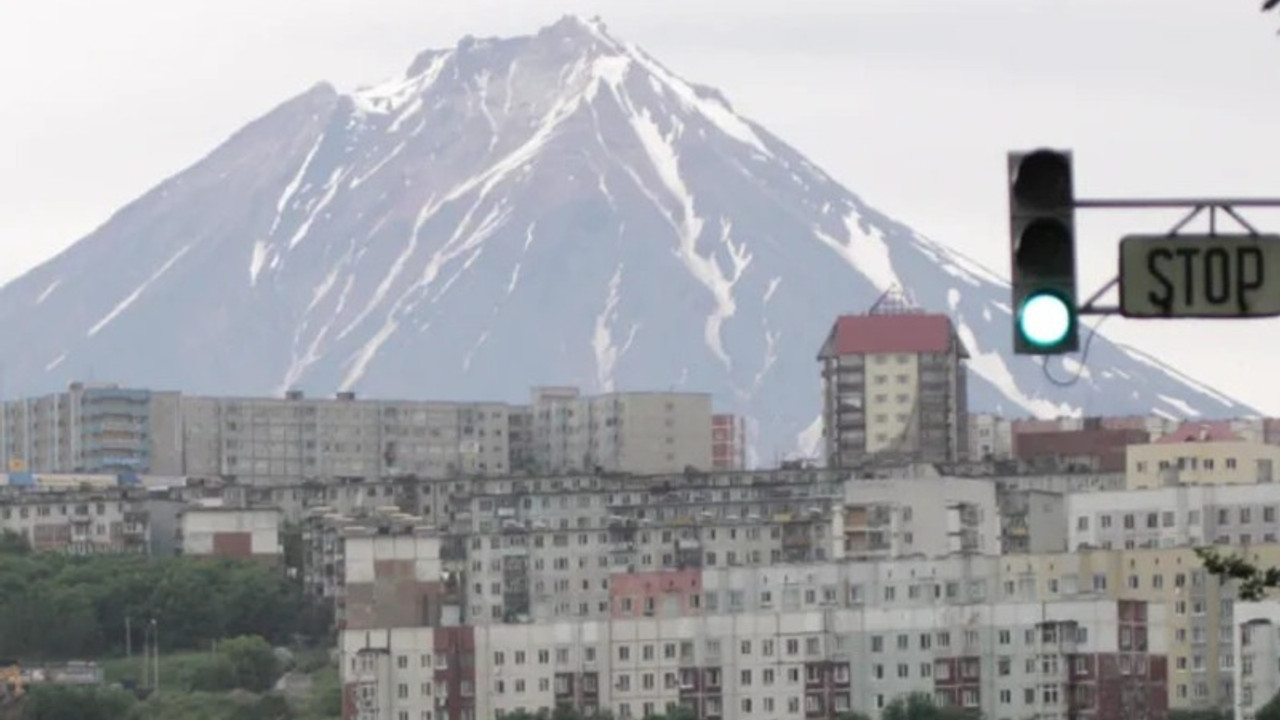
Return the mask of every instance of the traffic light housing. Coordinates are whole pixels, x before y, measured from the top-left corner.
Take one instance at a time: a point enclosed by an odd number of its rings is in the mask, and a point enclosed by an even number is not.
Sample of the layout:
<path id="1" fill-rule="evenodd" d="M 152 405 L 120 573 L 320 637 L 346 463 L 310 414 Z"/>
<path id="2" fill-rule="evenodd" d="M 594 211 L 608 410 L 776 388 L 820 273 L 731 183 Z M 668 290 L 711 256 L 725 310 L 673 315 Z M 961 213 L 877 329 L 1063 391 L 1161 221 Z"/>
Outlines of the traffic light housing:
<path id="1" fill-rule="evenodd" d="M 1010 153 L 1008 157 L 1009 201 L 1011 224 L 1012 298 L 1015 355 L 1059 355 L 1079 350 L 1078 313 L 1076 287 L 1074 196 L 1070 151 L 1040 150 Z"/>

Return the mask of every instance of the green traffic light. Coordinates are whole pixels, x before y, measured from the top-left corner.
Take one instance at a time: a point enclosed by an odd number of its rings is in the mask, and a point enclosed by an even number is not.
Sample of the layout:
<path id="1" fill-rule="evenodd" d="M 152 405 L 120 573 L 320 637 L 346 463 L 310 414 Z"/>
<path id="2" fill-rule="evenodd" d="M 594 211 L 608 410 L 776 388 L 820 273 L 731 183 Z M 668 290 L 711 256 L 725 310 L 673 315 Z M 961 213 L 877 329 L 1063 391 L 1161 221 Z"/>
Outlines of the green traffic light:
<path id="1" fill-rule="evenodd" d="M 1017 315 L 1018 330 L 1023 339 L 1030 344 L 1039 348 L 1049 348 L 1059 344 L 1067 338 L 1072 328 L 1074 311 L 1070 304 L 1058 294 L 1050 292 L 1040 292 L 1031 295 L 1022 302 Z"/>

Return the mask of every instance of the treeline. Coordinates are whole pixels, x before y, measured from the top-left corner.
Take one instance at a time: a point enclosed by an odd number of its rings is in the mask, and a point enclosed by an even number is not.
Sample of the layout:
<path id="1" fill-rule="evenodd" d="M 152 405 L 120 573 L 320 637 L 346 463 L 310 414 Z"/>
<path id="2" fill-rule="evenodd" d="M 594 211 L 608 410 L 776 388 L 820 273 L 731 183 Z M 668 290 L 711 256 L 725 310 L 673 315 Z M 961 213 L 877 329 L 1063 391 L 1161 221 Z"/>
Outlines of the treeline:
<path id="1" fill-rule="evenodd" d="M 151 558 L 134 555 L 101 555 L 77 557 L 53 553 L 29 553 L 10 547 L 0 551 L 0 657 L 34 660 L 92 659 L 125 653 L 127 636 L 135 653 L 140 652 L 151 621 L 162 652 L 208 648 L 215 639 L 257 635 L 274 644 L 293 644 L 297 638 L 324 639 L 330 623 L 326 612 L 306 598 L 299 584 L 284 578 L 281 572 L 243 561 L 181 557 Z"/>
<path id="2" fill-rule="evenodd" d="M 215 651 L 174 655 L 163 658 L 165 684 L 160 692 L 148 687 L 136 693 L 119 686 L 32 685 L 21 704 L 21 720 L 339 720 L 342 707 L 337 669 L 320 655 L 287 659 L 277 655 L 269 643 L 259 637 L 239 637 L 219 642 Z M 286 670 L 307 675 L 311 680 L 309 692 L 301 696 L 273 691 L 277 681 Z M 120 674 L 122 661 L 116 661 L 115 674 Z"/>
<path id="3" fill-rule="evenodd" d="M 982 714 L 976 709 L 967 709 L 937 704 L 931 693 L 913 692 L 895 698 L 880 713 L 881 720 L 983 720 Z M 535 712 L 518 712 L 504 714 L 504 720 L 613 720 L 612 714 L 606 711 L 590 715 L 583 714 L 571 708 L 566 707 L 553 710 L 542 710 Z M 690 708 L 678 706 L 665 712 L 645 716 L 642 720 L 696 720 L 697 716 Z M 836 714 L 836 720 L 871 720 L 868 716 L 861 713 L 848 711 Z M 1280 718 L 1270 718 L 1266 720 L 1280 720 Z"/>

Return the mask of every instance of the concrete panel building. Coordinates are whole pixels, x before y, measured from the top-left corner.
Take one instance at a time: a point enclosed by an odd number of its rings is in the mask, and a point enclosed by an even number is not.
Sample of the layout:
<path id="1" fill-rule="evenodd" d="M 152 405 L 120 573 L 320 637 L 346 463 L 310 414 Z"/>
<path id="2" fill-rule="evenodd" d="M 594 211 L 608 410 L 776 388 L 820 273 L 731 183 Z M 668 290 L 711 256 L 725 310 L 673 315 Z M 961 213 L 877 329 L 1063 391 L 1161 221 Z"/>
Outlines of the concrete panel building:
<path id="1" fill-rule="evenodd" d="M 1235 640 L 1233 656 L 1221 658 L 1225 667 L 1228 663 L 1234 675 L 1235 686 L 1239 688 L 1233 710 L 1235 720 L 1254 720 L 1258 712 L 1280 692 L 1280 607 L 1280 603 L 1273 599 L 1254 602 L 1239 602 L 1235 604 L 1232 624 Z"/>
<path id="2" fill-rule="evenodd" d="M 307 398 L 295 391 L 282 398 L 238 398 L 188 397 L 183 400 L 185 460 L 188 475 L 235 476 L 240 483 L 271 484 L 290 479 L 329 477 L 379 477 L 405 475 L 448 477 L 463 474 L 506 474 L 509 470 L 509 407 L 504 404 L 360 400 L 350 393 L 340 393 L 333 399 Z"/>
<path id="3" fill-rule="evenodd" d="M 946 462 L 960 460 L 968 451 L 967 373 L 964 366 L 968 355 L 947 316 L 910 312 L 838 317 L 817 357 L 822 367 L 824 440 L 827 464 L 834 467 L 857 467 L 872 462 Z"/>
<path id="4" fill-rule="evenodd" d="M 844 487 L 844 505 L 833 519 L 836 540 L 831 557 L 835 559 L 881 559 L 916 555 L 934 557 L 958 553 L 995 555 L 1000 553 L 1000 516 L 994 483 L 984 480 L 940 478 L 903 481 L 863 480 L 850 481 Z"/>
<path id="5" fill-rule="evenodd" d="M 1280 459 L 1280 447 L 1240 438 L 1227 422 L 1187 423 L 1149 444 L 1128 446 L 1126 484 L 1133 489 L 1183 484 L 1239 484 L 1250 485 L 1276 482 Z"/>
<path id="6" fill-rule="evenodd" d="M 1080 429 L 1046 432 L 1022 432 L 1014 435 L 1014 457 L 1029 463 L 1048 466 L 1065 465 L 1087 468 L 1097 472 L 1124 472 L 1126 468 L 1126 453 L 1129 445 L 1147 444 L 1150 440 L 1150 433 L 1144 429 L 1109 429 L 1101 426 L 1100 418 L 1092 418 Z"/>
<path id="7" fill-rule="evenodd" d="M 747 470 L 747 441 L 745 421 L 743 417 L 732 414 L 714 414 L 712 418 L 712 470 Z"/>
<path id="8" fill-rule="evenodd" d="M 84 490 L 73 488 L 54 490 L 23 490 L 9 485 L 0 497 L 0 531 L 13 532 L 25 539 L 34 551 L 62 552 L 79 555 L 126 552 L 148 554 L 151 530 L 146 505 L 147 491 L 138 486 L 122 486 Z"/>
<path id="9" fill-rule="evenodd" d="M 1280 484 L 1258 485 L 1186 485 L 1127 491 L 1079 494 L 1067 496 L 1067 514 L 1070 519 L 1070 546 L 1104 548 L 1199 546 L 1210 544 L 1245 546 L 1280 542 Z"/>
<path id="10" fill-rule="evenodd" d="M 308 594 L 332 608 L 336 627 L 367 627 L 394 623 L 421 610 L 416 593 L 424 588 L 413 583 L 436 583 L 441 580 L 441 540 L 429 534 L 422 519 L 402 512 L 394 506 L 362 509 L 346 515 L 325 507 L 311 509 L 302 526 L 303 564 L 303 584 Z M 361 609 L 352 626 L 348 617 L 349 597 L 354 590 L 354 605 Z M 388 565 L 383 561 L 411 561 L 414 567 L 397 569 L 395 562 Z M 395 589 L 396 583 L 408 583 L 412 587 Z M 394 538 L 388 541 L 375 539 L 381 537 Z"/>
<path id="11" fill-rule="evenodd" d="M 613 393 L 583 397 L 577 388 L 565 387 L 534 388 L 532 401 L 534 467 L 540 473 L 593 472 L 620 472 L 640 474 L 679 472 L 689 467 L 703 471 L 712 470 L 712 418 L 711 395 L 702 393 L 649 392 Z"/>
<path id="12" fill-rule="evenodd" d="M 251 560 L 274 566 L 283 563 L 283 547 L 280 536 L 280 511 L 275 508 L 236 508 L 232 507 L 191 505 L 184 508 L 178 515 L 179 538 L 178 543 L 183 555 L 198 557 L 221 557 Z"/>
<path id="13" fill-rule="evenodd" d="M 38 397 L 0 402 L 0 469 L 15 472 L 74 473 L 118 473 L 122 472 L 174 475 L 182 473 L 180 395 L 176 393 L 124 388 L 111 384 L 73 383 L 67 391 Z"/>
<path id="14" fill-rule="evenodd" d="M 607 711 L 620 718 L 641 718 L 676 707 L 688 708 L 697 718 L 834 718 L 849 711 L 875 715 L 899 695 L 924 689 L 943 703 L 981 711 L 988 717 L 1014 717 L 1151 718 L 1164 717 L 1168 666 L 1161 637 L 1149 629 L 1162 624 L 1164 608 L 1137 601 L 1065 600 L 1046 603 L 982 602 L 948 605 L 945 612 L 852 605 L 838 591 L 828 598 L 804 580 L 775 589 L 750 583 L 751 603 L 710 607 L 696 603 L 696 574 L 674 572 L 619 580 L 633 594 L 617 598 L 618 613 L 609 618 L 520 625 L 388 628 L 377 631 L 344 631 L 340 636 L 343 682 L 351 701 L 346 718 L 422 717 L 422 712 L 461 712 L 463 717 L 498 717 L 506 713 L 571 706 L 587 713 Z M 786 602 L 794 590 L 795 610 L 756 607 Z M 819 597 L 805 610 L 800 601 L 811 594 Z"/>
<path id="15" fill-rule="evenodd" d="M 1032 489 L 1001 491 L 997 493 L 1001 518 L 1001 554 L 1018 554 L 1064 552 L 1071 547 L 1068 529 L 1066 498 L 1063 494 Z"/>
<path id="16" fill-rule="evenodd" d="M 975 461 L 1008 459 L 1013 457 L 1013 442 L 1012 421 L 999 415 L 987 413 L 974 413 L 968 415 L 968 426 L 967 437 L 969 444 L 967 457 Z"/>

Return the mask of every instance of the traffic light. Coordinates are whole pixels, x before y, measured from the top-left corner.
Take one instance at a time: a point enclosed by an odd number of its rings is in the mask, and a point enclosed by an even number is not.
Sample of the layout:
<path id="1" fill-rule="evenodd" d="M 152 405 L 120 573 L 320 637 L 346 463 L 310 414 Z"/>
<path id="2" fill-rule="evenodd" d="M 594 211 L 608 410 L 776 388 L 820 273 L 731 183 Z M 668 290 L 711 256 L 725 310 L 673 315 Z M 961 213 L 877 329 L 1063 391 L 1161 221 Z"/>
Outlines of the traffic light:
<path id="1" fill-rule="evenodd" d="M 1009 154 L 1009 188 L 1012 254 L 1012 301 L 1014 325 L 1014 352 L 1023 355 L 1052 355 L 1076 352 L 1079 346 L 1075 257 L 1074 196 L 1072 180 L 1072 160 L 1069 152 L 1043 149 Z"/>

